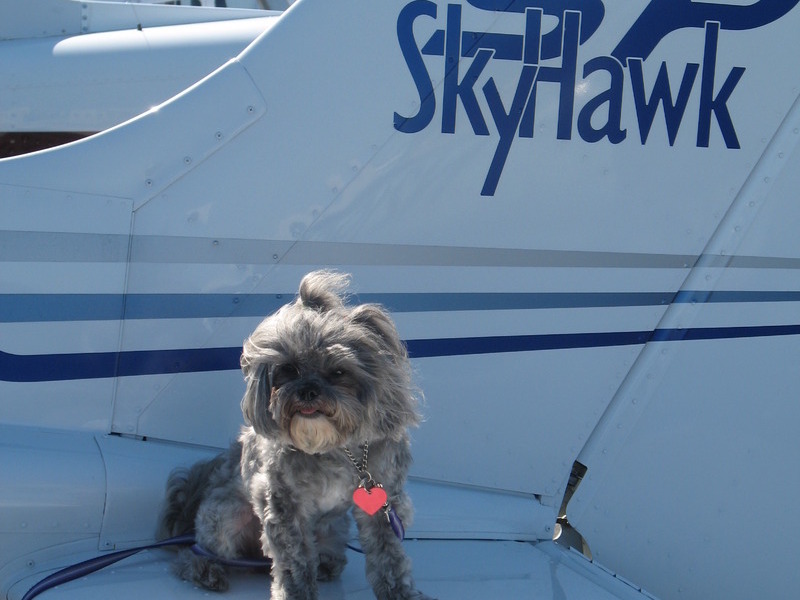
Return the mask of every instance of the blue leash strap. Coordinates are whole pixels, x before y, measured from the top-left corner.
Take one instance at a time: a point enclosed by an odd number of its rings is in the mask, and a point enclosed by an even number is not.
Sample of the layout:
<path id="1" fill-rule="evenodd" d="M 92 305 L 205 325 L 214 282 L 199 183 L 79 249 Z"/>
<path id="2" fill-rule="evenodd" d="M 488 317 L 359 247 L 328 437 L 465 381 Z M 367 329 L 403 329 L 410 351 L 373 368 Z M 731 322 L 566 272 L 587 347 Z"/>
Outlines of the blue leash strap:
<path id="1" fill-rule="evenodd" d="M 153 549 L 169 546 L 194 544 L 194 534 L 186 534 L 164 540 L 148 545 L 115 552 L 92 558 L 64 568 L 48 576 L 37 583 L 23 596 L 22 600 L 31 600 L 43 592 L 56 586 L 90 574 L 144 550 Z"/>
<path id="2" fill-rule="evenodd" d="M 228 567 L 243 568 L 266 568 L 271 564 L 269 559 L 226 559 L 213 554 L 196 543 L 193 532 L 159 541 L 152 544 L 104 554 L 66 567 L 46 577 L 38 582 L 27 591 L 21 600 L 31 600 L 43 592 L 54 587 L 90 574 L 142 551 L 171 546 L 189 546 L 193 553 Z M 389 507 L 385 514 L 392 529 L 399 540 L 403 542 L 405 531 L 402 522 L 393 507 Z M 362 552 L 359 548 L 348 545 L 353 551 Z"/>
<path id="3" fill-rule="evenodd" d="M 231 559 L 227 559 L 214 554 L 195 542 L 190 549 L 196 555 L 204 557 L 214 562 L 228 567 L 241 568 L 265 568 L 271 566 L 271 562 L 268 558 L 254 559 L 247 559 L 243 558 Z"/>
<path id="4" fill-rule="evenodd" d="M 387 519 L 393 531 L 398 539 L 402 542 L 405 537 L 405 530 L 402 521 L 399 516 L 396 512 L 394 508 L 390 506 L 386 513 Z"/>

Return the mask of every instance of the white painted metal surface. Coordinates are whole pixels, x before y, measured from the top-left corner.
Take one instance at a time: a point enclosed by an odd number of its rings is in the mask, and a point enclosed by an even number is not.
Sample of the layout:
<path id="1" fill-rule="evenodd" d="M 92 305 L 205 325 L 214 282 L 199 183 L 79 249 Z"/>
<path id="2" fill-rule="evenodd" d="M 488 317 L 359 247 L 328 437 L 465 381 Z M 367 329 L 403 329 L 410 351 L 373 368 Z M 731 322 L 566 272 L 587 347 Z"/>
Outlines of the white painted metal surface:
<path id="1" fill-rule="evenodd" d="M 56 23 L 65 25 L 58 35 L 0 41 L 0 50 L 4 58 L 0 66 L 0 132 L 97 132 L 121 123 L 163 102 L 197 81 L 237 54 L 275 22 L 278 16 L 262 11 L 246 11 L 248 17 L 221 21 L 171 24 L 178 18 L 145 20 L 141 29 L 136 27 L 142 20 L 131 19 L 99 24 L 92 18 L 93 27 L 76 35 L 68 26 L 72 18 L 59 17 Z M 27 20 L 40 13 L 32 10 L 25 13 Z M 58 2 L 60 6 L 80 3 Z"/>
<path id="2" fill-rule="evenodd" d="M 548 539 L 575 459 L 589 468 L 566 511 L 602 564 L 662 598 L 754 597 L 767 588 L 772 598 L 792 597 L 800 585 L 791 561 L 798 479 L 787 466 L 797 461 L 796 356 L 800 331 L 800 247 L 796 234 L 799 125 L 795 106 L 800 88 L 794 67 L 800 11 L 795 2 L 654 2 L 513 3 L 503 12 L 490 0 L 335 2 L 302 0 L 211 75 L 134 120 L 62 149 L 0 162 L 0 391 L 3 425 L 24 438 L 60 428 L 90 466 L 112 450 L 124 435 L 168 448 L 223 447 L 238 430 L 242 385 L 236 362 L 241 342 L 263 316 L 291 298 L 303 273 L 320 265 L 352 272 L 357 301 L 379 301 L 389 306 L 410 349 L 425 398 L 425 423 L 414 434 L 415 468 L 422 556 L 462 545 L 430 538 Z M 29 549 L 0 567 L 0 586 L 21 595 L 24 559 L 63 565 L 70 550 L 88 555 L 106 543 L 131 544 L 152 534 L 112 514 L 126 497 L 156 502 L 163 469 L 127 493 L 116 492 L 126 477 L 108 478 L 102 507 L 99 485 L 88 486 L 93 514 L 108 515 L 88 536 L 70 528 L 54 547 L 42 533 L 23 533 L 18 514 L 2 546 Z M 558 549 L 540 541 L 537 545 L 468 545 L 480 553 L 519 549 L 530 597 L 581 597 L 563 587 L 540 587 Z M 474 589 L 518 598 L 520 579 L 499 569 Z M 781 529 L 752 545 L 773 506 L 781 508 Z M 32 475 L 29 487 L 0 492 L 3 503 L 18 507 L 39 484 Z M 597 564 L 558 561 L 571 575 L 588 571 L 606 580 Z M 118 473 L 127 474 L 139 460 L 161 460 L 146 453 L 119 458 Z M 444 561 L 446 585 L 465 576 L 455 561 Z M 114 51 L 130 32 L 119 31 L 100 54 Z M 188 38 L 166 35 L 161 41 L 184 50 Z M 162 576 L 148 572 L 141 586 L 162 585 Z M 437 505 L 438 485 L 455 499 Z M 336 594 L 359 597 L 349 581 Z"/>
<path id="3" fill-rule="evenodd" d="M 205 6 L 192 6 L 188 4 L 177 9 L 173 6 L 164 6 L 154 2 L 134 3 L 121 1 L 71 0 L 26 0 L 24 11 L 14 6 L 13 0 L 5 8 L 3 21 L 0 25 L 0 39 L 7 40 L 46 37 L 62 37 L 110 31 L 129 30 L 185 24 L 217 22 L 262 17 L 269 13 L 258 10 L 237 9 L 222 11 Z M 213 44 L 212 39 L 206 41 Z"/>
<path id="4" fill-rule="evenodd" d="M 786 528 L 767 525 L 774 515 L 787 514 L 800 496 L 800 479 L 791 470 L 799 452 L 795 434 L 800 417 L 797 403 L 789 400 L 800 383 L 800 373 L 788 365 L 798 350 L 797 337 L 769 336 L 798 317 L 797 305 L 777 300 L 800 289 L 800 282 L 791 260 L 767 258 L 797 256 L 797 240 L 786 235 L 785 222 L 795 222 L 800 215 L 792 197 L 797 188 L 800 133 L 800 113 L 796 102 L 728 211 L 704 252 L 708 264 L 694 269 L 683 289 L 709 289 L 704 295 L 693 291 L 691 302 L 671 306 L 659 327 L 688 331 L 720 332 L 732 322 L 758 323 L 764 335 L 736 339 L 666 340 L 651 344 L 639 358 L 580 458 L 590 471 L 569 506 L 569 517 L 591 541 L 594 555 L 623 571 L 644 577 L 658 596 L 751 598 L 755 590 L 754 573 L 780 573 L 780 577 L 763 577 L 757 591 L 765 597 L 790 598 L 800 586 L 800 575 L 792 565 L 796 544 Z M 786 290 L 771 302 L 744 302 L 718 307 L 714 304 L 718 291 L 766 285 Z M 708 573 L 726 570 L 726 577 L 710 579 Z M 754 301 L 760 293 L 743 293 Z"/>
<path id="5" fill-rule="evenodd" d="M 21 543 L 0 547 L 0 579 L 11 600 L 18 599 L 49 571 L 95 556 L 100 551 L 120 550 L 148 543 L 155 529 L 165 481 L 171 469 L 214 455 L 214 450 L 166 443 L 94 434 L 0 426 L 3 460 L 0 475 L 16 484 L 4 491 L 0 530 L 9 539 L 19 539 Z M 537 598 L 549 588 L 571 590 L 565 598 L 639 598 L 638 594 L 613 581 L 607 574 L 590 576 L 585 565 L 576 568 L 563 550 L 527 543 L 552 536 L 551 512 L 538 507 L 528 497 L 442 485 L 435 482 L 413 480 L 408 487 L 417 507 L 414 523 L 407 528 L 408 538 L 433 540 L 427 544 L 409 541 L 409 550 L 418 562 L 417 576 L 430 592 L 441 590 L 439 597 L 477 598 L 497 589 L 521 598 Z M 192 598 L 206 594 L 175 578 L 169 570 L 170 552 L 151 552 L 41 595 L 45 598 L 89 597 L 113 589 L 115 596 L 123 599 L 147 593 L 166 594 L 175 598 Z M 323 598 L 357 598 L 371 594 L 363 575 L 363 559 L 351 552 L 349 569 L 342 582 L 323 587 Z M 237 599 L 265 589 L 264 576 L 237 577 L 228 595 Z M 480 540 L 504 539 L 518 542 L 474 542 Z M 454 540 L 448 545 L 440 540 Z"/>
<path id="6" fill-rule="evenodd" d="M 408 541 L 405 547 L 414 562 L 416 579 L 420 588 L 440 599 L 478 600 L 505 597 L 523 600 L 537 600 L 541 598 L 558 598 L 564 600 L 648 600 L 652 597 L 641 592 L 581 557 L 550 542 L 534 545 L 513 542 L 461 541 Z M 208 597 L 209 593 L 177 579 L 168 571 L 169 551 L 145 553 L 111 569 L 65 585 L 41 595 L 41 599 L 82 600 L 88 597 L 100 597 L 111 592 L 120 600 L 135 600 L 143 596 L 172 598 L 182 600 Z M 340 581 L 320 584 L 320 596 L 327 599 L 369 600 L 374 597 L 364 578 L 364 561 L 361 555 L 351 551 L 348 564 Z M 232 576 L 231 587 L 223 596 L 231 599 L 264 597 L 268 592 L 268 582 L 264 574 L 241 574 Z M 8 600 L 18 600 L 31 579 L 13 588 Z"/>

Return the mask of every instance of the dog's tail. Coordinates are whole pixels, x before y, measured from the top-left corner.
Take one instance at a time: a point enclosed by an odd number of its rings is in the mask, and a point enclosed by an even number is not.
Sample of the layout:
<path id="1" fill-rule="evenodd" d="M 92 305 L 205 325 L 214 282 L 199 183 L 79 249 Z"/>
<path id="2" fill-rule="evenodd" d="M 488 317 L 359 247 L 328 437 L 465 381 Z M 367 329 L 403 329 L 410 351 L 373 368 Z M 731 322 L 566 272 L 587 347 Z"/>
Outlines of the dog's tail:
<path id="1" fill-rule="evenodd" d="M 172 472 L 167 482 L 165 503 L 160 516 L 156 537 L 160 540 L 193 532 L 195 527 L 195 517 L 208 489 L 208 484 L 213 473 L 219 469 L 221 465 L 226 459 L 226 454 L 225 453 L 210 460 L 197 463 L 190 468 L 179 468 Z"/>

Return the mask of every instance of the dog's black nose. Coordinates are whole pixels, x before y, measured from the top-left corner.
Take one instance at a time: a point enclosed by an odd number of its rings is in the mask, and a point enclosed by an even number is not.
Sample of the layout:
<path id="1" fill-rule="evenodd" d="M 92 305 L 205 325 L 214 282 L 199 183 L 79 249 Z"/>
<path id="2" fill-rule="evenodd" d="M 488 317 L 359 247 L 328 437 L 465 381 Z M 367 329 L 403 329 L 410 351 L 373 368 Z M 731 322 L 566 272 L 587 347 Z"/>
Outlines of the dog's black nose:
<path id="1" fill-rule="evenodd" d="M 306 388 L 302 390 L 299 395 L 302 400 L 306 402 L 312 402 L 316 400 L 319 395 L 319 389 L 311 387 L 313 388 Z"/>

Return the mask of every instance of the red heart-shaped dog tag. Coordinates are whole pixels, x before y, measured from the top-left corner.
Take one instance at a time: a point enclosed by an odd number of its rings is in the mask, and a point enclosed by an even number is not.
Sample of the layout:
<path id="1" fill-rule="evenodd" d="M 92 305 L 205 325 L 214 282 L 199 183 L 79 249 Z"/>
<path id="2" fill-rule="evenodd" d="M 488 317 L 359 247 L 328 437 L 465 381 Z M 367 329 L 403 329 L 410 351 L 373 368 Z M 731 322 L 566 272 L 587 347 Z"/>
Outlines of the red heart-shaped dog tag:
<path id="1" fill-rule="evenodd" d="M 355 504 L 369 515 L 373 515 L 386 504 L 388 497 L 386 492 L 383 488 L 375 486 L 370 491 L 362 487 L 358 487 L 353 494 L 353 500 Z"/>

